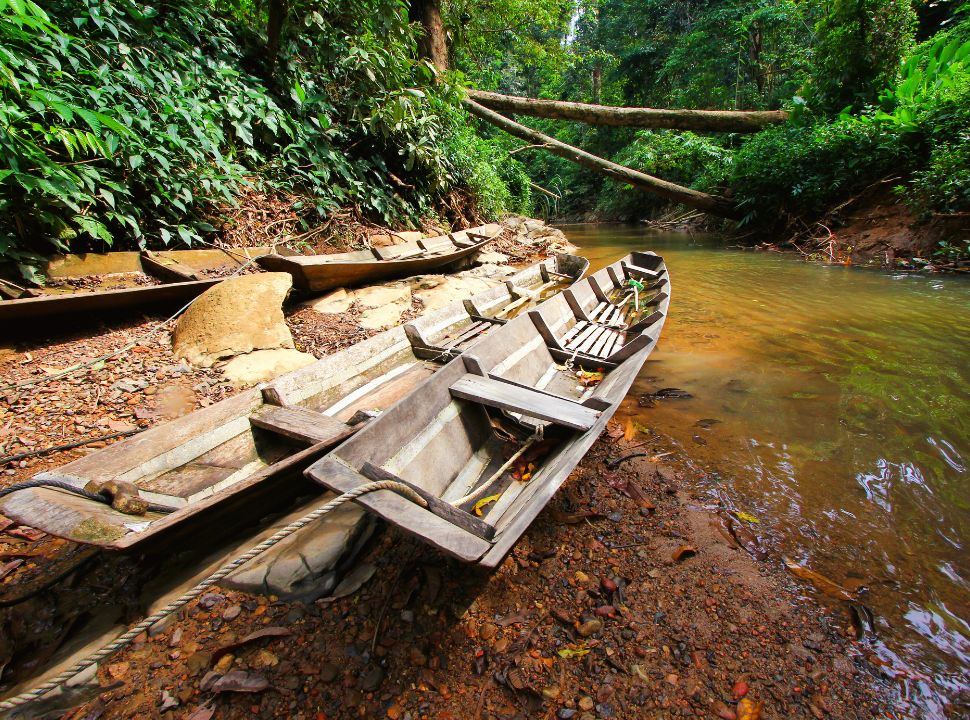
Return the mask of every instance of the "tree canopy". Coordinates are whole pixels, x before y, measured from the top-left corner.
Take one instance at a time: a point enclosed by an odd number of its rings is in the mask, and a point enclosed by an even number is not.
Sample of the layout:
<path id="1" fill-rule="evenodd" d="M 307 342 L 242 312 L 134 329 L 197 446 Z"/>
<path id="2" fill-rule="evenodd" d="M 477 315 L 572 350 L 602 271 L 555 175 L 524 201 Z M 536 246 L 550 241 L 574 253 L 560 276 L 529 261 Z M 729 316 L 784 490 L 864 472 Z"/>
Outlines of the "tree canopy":
<path id="1" fill-rule="evenodd" d="M 899 193 L 923 214 L 966 212 L 970 207 L 970 74 L 970 16 L 956 2 L 916 3 L 903 0 L 352 0 L 168 0 L 164 2 L 0 0 L 0 210 L 0 260 L 17 262 L 26 274 L 50 251 L 195 244 L 217 235 L 225 218 L 255 193 L 276 199 L 307 229 L 339 214 L 400 227 L 521 211 L 572 217 L 635 218 L 658 212 L 670 198 L 649 198 L 542 149 L 520 150 L 523 141 L 469 117 L 461 105 L 465 88 L 556 101 L 670 109 L 786 111 L 789 121 L 748 136 L 726 131 L 600 127 L 554 118 L 518 118 L 526 127 L 615 164 L 703 193 L 736 198 L 744 223 L 764 226 L 787 214 L 812 213 L 893 171 L 900 176 Z M 534 185 L 553 192 L 533 195 Z"/>

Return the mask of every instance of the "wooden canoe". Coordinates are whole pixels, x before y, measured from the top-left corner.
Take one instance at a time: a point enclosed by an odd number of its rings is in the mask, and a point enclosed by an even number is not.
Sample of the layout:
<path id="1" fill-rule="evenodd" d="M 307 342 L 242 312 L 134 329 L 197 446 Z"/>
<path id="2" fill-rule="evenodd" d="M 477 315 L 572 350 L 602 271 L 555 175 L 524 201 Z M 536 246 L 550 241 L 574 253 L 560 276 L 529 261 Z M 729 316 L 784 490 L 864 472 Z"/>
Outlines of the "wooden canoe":
<path id="1" fill-rule="evenodd" d="M 319 292 L 339 287 L 353 287 L 380 280 L 412 276 L 425 273 L 454 264 L 483 249 L 488 242 L 501 233 L 501 226 L 493 224 L 478 227 L 440 237 L 411 241 L 389 247 L 328 255 L 300 256 L 265 255 L 256 261 L 266 270 L 287 272 L 292 276 L 295 287 L 304 291 Z"/>
<path id="2" fill-rule="evenodd" d="M 51 486 L 22 489 L 0 498 L 0 514 L 43 531 L 78 542 L 124 551 L 163 534 L 169 536 L 181 525 L 232 499 L 239 505 L 249 496 L 276 486 L 282 494 L 308 465 L 365 424 L 358 411 L 379 411 L 388 407 L 432 375 L 438 365 L 420 360 L 403 327 L 395 327 L 269 383 L 151 429 L 48 472 L 39 473 L 33 480 L 62 482 L 78 489 L 111 481 L 133 483 L 140 499 L 174 510 L 132 516 L 110 506 Z M 520 293 L 544 287 L 553 274 L 570 266 L 578 272 L 586 265 L 579 259 L 556 258 L 522 270 L 494 288 L 468 298 L 472 303 L 489 303 L 499 311 L 517 301 Z M 460 299 L 419 318 L 424 327 L 440 328 L 445 332 L 469 322 L 469 312 Z M 574 278 L 566 276 L 559 287 L 566 287 Z"/>
<path id="3" fill-rule="evenodd" d="M 607 341 L 593 340 L 586 354 L 559 361 L 557 342 L 582 321 L 602 330 L 611 329 L 577 315 L 563 293 L 552 297 L 533 310 L 492 330 L 484 340 L 467 349 L 339 447 L 309 467 L 306 476 L 339 493 L 376 479 L 400 479 L 416 488 L 428 503 L 427 509 L 389 490 L 362 495 L 356 502 L 395 525 L 456 558 L 490 567 L 498 565 L 597 439 L 621 403 L 658 339 L 670 302 L 667 282 L 641 294 L 642 308 L 631 320 L 630 328 L 645 323 L 609 351 L 610 362 L 599 383 L 585 388 L 577 380 L 577 370 L 594 370 L 583 358 L 598 361 Z M 643 270 L 655 284 L 668 277 L 662 258 L 652 253 L 636 253 L 573 286 L 572 295 L 581 296 L 598 284 L 614 307 L 628 294 L 630 277 Z M 519 464 L 506 469 L 505 457 L 523 450 Z M 540 317 L 551 338 L 541 331 Z"/>
<path id="4" fill-rule="evenodd" d="M 105 314 L 135 310 L 146 310 L 154 307 L 177 309 L 180 305 L 188 302 L 222 280 L 220 279 L 201 280 L 163 284 L 161 285 L 97 291 L 46 295 L 37 297 L 0 301 L 0 324 L 12 331 L 31 329 L 37 327 L 23 324 L 35 320 L 55 318 L 69 318 L 74 322 L 79 317 L 88 317 L 94 320 L 102 320 Z"/>
<path id="5" fill-rule="evenodd" d="M 73 324 L 84 320 L 99 321 L 110 315 L 135 311 L 158 310 L 176 310 L 225 278 L 204 278 L 200 271 L 186 263 L 200 262 L 203 267 L 214 269 L 218 267 L 239 268 L 243 262 L 227 254 L 215 253 L 224 262 L 215 264 L 211 259 L 201 260 L 199 251 L 173 251 L 162 253 L 143 251 L 112 253 L 102 256 L 94 255 L 96 265 L 98 259 L 107 258 L 107 262 L 99 263 L 111 267 L 105 277 L 118 277 L 140 273 L 152 277 L 161 284 L 108 289 L 82 290 L 70 293 L 35 291 L 18 299 L 0 300 L 0 322 L 6 331 L 13 333 L 29 333 L 36 330 L 36 326 L 29 323 L 36 320 L 63 320 Z M 86 266 L 83 256 L 65 256 L 76 271 Z M 63 274 L 56 277 L 85 277 L 81 275 Z"/>

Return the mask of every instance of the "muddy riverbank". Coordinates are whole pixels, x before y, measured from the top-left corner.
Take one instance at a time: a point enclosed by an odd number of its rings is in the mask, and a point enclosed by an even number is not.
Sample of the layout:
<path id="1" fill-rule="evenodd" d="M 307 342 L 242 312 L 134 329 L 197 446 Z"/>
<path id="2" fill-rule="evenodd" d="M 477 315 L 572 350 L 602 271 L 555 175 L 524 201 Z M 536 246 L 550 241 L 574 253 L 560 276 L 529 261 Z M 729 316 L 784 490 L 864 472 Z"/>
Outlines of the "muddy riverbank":
<path id="1" fill-rule="evenodd" d="M 615 425 L 594 449 L 498 571 L 489 575 L 447 559 L 390 529 L 378 535 L 360 561 L 371 579 L 345 599 L 302 604 L 214 591 L 193 604 L 161 633 L 145 637 L 100 670 L 101 686 L 122 683 L 68 717 L 136 718 L 161 717 L 416 718 L 641 718 L 645 717 L 796 718 L 872 718 L 888 707 L 878 671 L 855 644 L 846 618 L 824 612 L 772 562 L 757 562 L 719 529 L 714 515 L 694 496 L 692 471 L 669 455 L 659 463 L 640 457 L 609 470 L 605 461 L 638 450 L 652 456 L 666 451 L 659 440 Z"/>

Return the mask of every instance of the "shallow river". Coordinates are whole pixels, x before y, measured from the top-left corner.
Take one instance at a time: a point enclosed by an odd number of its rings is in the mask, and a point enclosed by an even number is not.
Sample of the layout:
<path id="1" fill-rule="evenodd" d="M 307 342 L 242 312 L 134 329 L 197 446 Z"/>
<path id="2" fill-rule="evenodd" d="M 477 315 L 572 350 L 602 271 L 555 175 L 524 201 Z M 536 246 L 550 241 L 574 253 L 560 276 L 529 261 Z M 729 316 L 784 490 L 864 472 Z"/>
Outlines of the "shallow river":
<path id="1" fill-rule="evenodd" d="M 574 225 L 561 228 L 597 269 L 634 249 L 652 249 L 666 257 L 672 284 L 671 312 L 658 347 L 634 387 L 632 398 L 670 386 L 690 392 L 693 398 L 661 400 L 637 411 L 640 422 L 673 441 L 706 473 L 707 486 L 759 520 L 755 530 L 778 551 L 852 589 L 865 585 L 861 599 L 875 613 L 877 641 L 870 650 L 893 666 L 915 714 L 944 718 L 946 702 L 967 703 L 970 684 L 970 361 L 970 280 L 960 277 L 914 276 L 869 270 L 811 265 L 781 254 L 720 249 L 711 239 L 612 225 Z"/>

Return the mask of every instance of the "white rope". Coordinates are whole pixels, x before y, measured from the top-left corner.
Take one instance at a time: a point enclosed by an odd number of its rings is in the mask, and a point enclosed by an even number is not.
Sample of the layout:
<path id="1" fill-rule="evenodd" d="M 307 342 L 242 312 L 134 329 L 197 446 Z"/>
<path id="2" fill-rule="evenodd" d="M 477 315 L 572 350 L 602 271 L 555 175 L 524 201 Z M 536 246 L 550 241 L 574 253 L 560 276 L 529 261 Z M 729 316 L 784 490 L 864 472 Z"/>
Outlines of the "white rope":
<path id="1" fill-rule="evenodd" d="M 112 642 L 33 689 L 0 702 L 0 711 L 8 711 L 35 701 L 68 680 L 127 646 L 140 634 L 161 620 L 177 611 L 245 563 L 258 556 L 298 530 L 306 526 L 345 503 L 365 494 L 380 490 L 389 490 L 399 493 L 422 507 L 427 507 L 427 502 L 411 488 L 400 482 L 386 480 L 366 483 L 340 495 L 324 505 L 282 528 L 270 537 L 241 556 L 227 563 L 186 592 L 131 628 Z"/>

